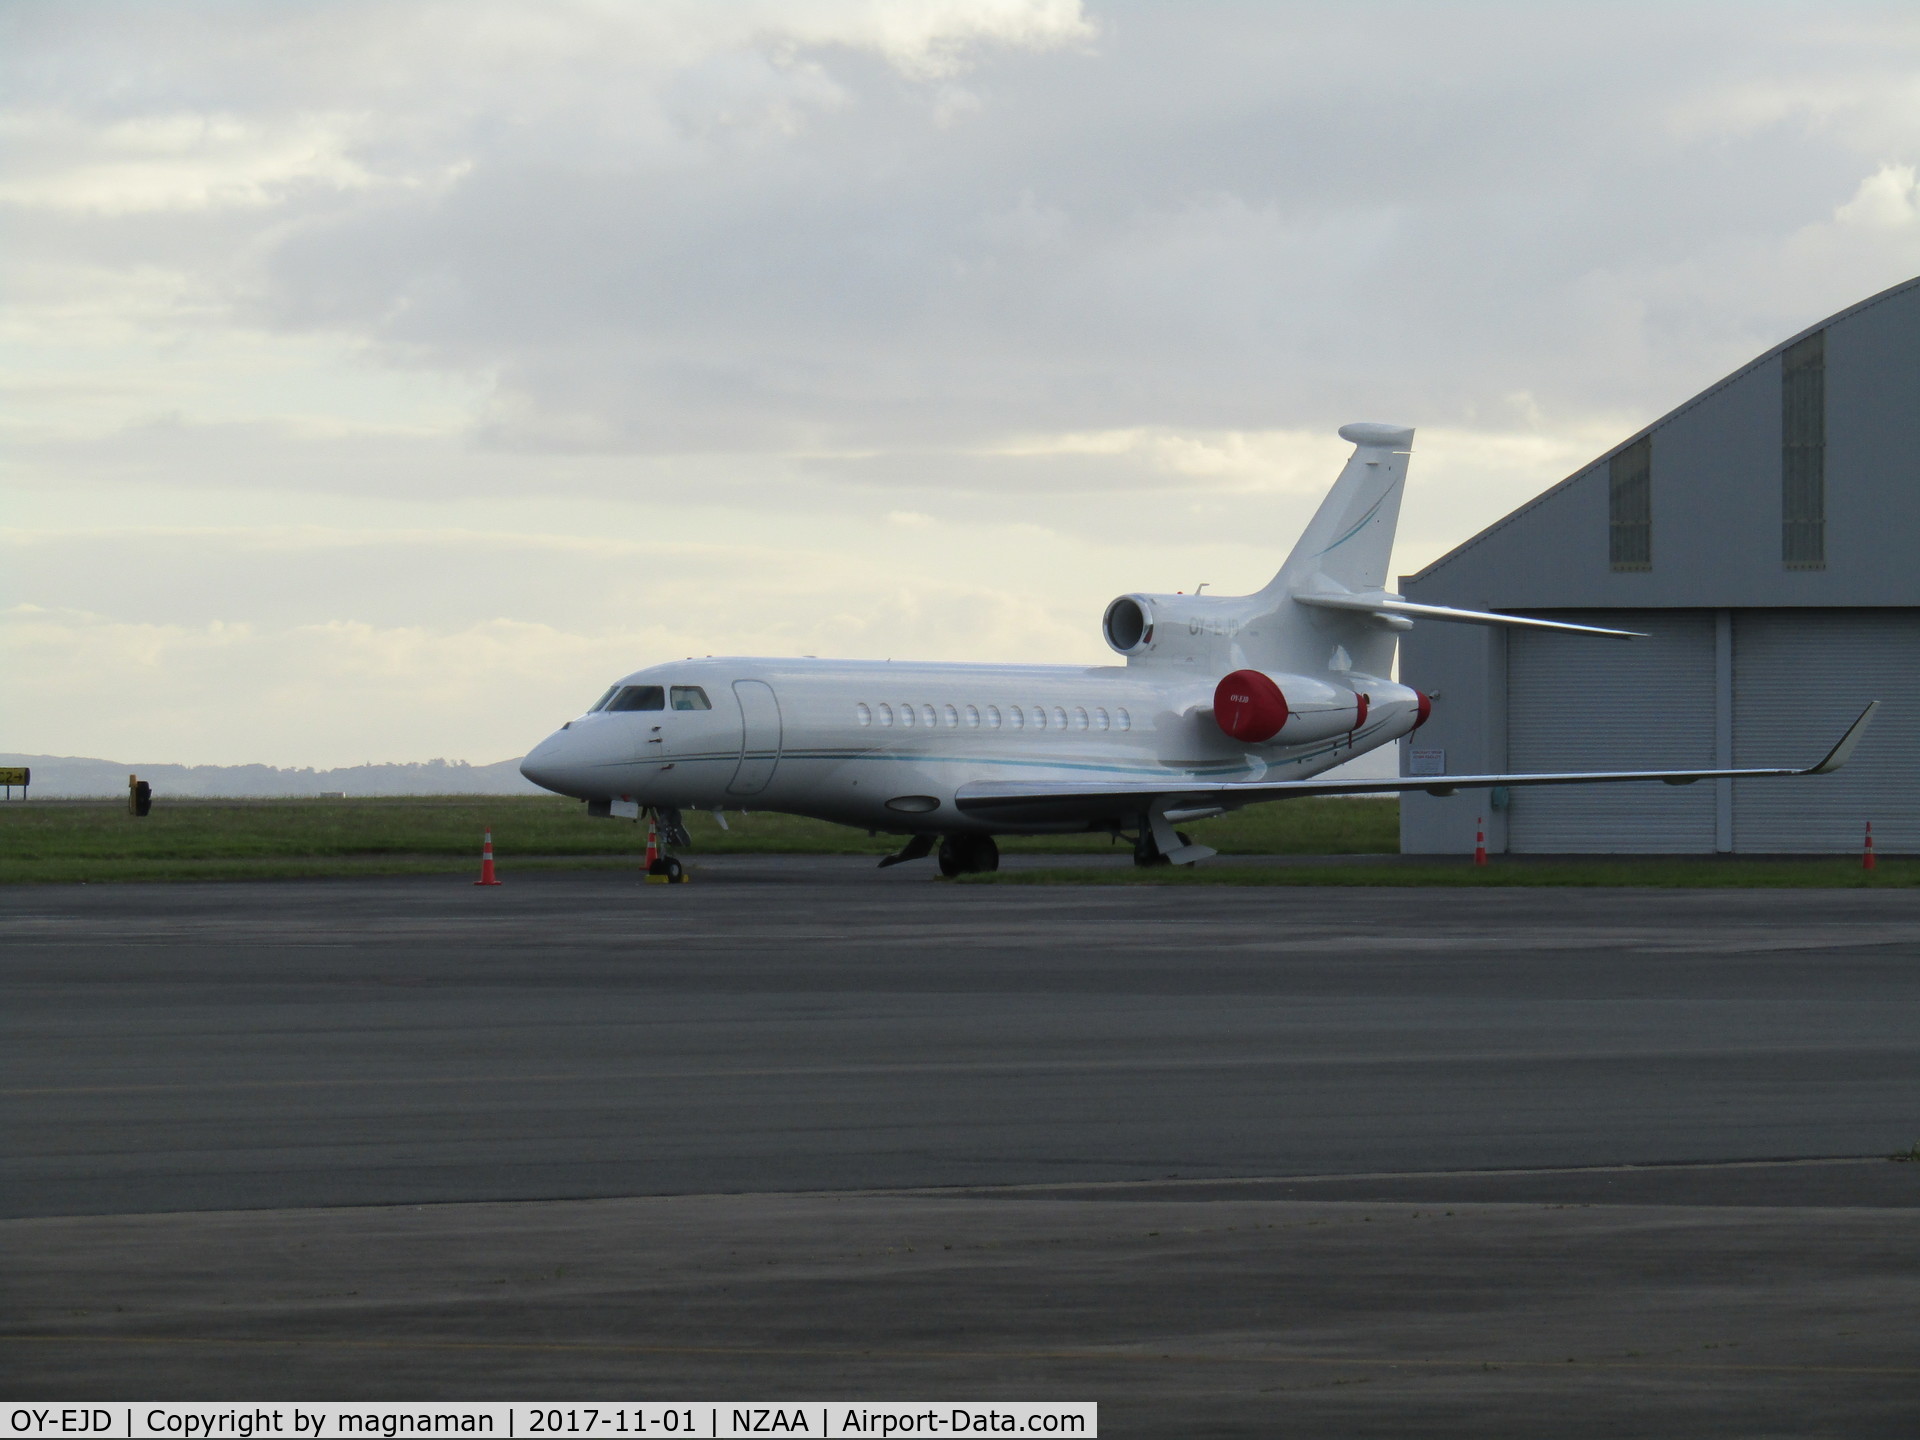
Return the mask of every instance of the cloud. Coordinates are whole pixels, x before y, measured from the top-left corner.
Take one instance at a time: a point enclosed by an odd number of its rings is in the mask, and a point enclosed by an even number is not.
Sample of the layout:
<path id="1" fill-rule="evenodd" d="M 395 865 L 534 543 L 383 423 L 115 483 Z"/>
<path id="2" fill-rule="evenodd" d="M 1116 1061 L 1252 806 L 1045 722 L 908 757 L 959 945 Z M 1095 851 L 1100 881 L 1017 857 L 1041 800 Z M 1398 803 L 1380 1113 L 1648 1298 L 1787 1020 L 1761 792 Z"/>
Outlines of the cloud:
<path id="1" fill-rule="evenodd" d="M 9 744 L 34 753 L 149 755 L 190 763 L 347 764 L 448 752 L 491 759 L 521 753 L 620 674 L 673 657 L 700 654 L 1097 658 L 1096 612 L 1069 626 L 1018 590 L 948 571 L 935 552 L 876 548 L 882 563 L 850 577 L 827 555 L 795 548 L 653 543 L 575 536 L 291 530 L 144 531 L 0 536 L 7 589 L 28 596 L 0 609 L 0 646 L 10 663 Z"/>
<path id="2" fill-rule="evenodd" d="M 489 621 L 450 631 L 336 621 L 289 627 L 212 621 L 198 626 L 128 621 L 79 611 L 16 607 L 0 615 L 0 636 L 10 654 L 33 671 L 34 683 L 10 716 L 10 732 L 30 748 L 45 746 L 64 754 L 156 754 L 185 763 L 353 763 L 414 757 L 450 736 L 491 758 L 523 752 L 529 742 L 565 718 L 568 696 L 591 676 L 629 668 L 614 657 L 623 642 L 643 646 L 659 638 L 643 631 L 624 637 L 588 637 L 523 622 Z"/>
<path id="3" fill-rule="evenodd" d="M 304 624 L 136 621 L 76 610 L 20 605 L 0 613 L 0 645 L 31 679 L 9 707 L 9 742 L 30 753 L 159 755 L 177 763 L 349 764 L 413 759 L 437 747 L 492 759 L 519 753 L 581 709 L 614 677 L 673 656 L 700 652 L 716 633 L 736 642 L 731 653 L 873 653 L 889 638 L 915 637 L 918 655 L 950 648 L 955 632 L 980 633 L 1004 655 L 1032 648 L 1033 632 L 1052 628 L 1018 600 L 972 587 L 924 586 L 838 590 L 810 608 L 788 593 L 699 626 L 658 592 L 642 613 L 658 619 L 590 631 L 499 617 L 451 627 L 330 620 Z"/>
<path id="4" fill-rule="evenodd" d="M 468 420 L 477 443 L 515 453 L 756 454 L 982 452 L 1023 436 L 1153 427 L 1182 431 L 1329 430 L 1357 406 L 1453 424 L 1492 394 L 1530 390 L 1548 413 L 1659 407 L 1789 329 L 1904 274 L 1910 251 L 1856 249 L 1843 267 L 1795 238 L 1810 225 L 1904 214 L 1893 163 L 1850 203 L 1860 153 L 1914 118 L 1920 30 L 1888 13 L 1804 25 L 1789 11 L 1729 35 L 1725 9 L 1542 11 L 1503 7 L 1100 7 L 956 1 L 938 4 L 307 6 L 222 11 L 211 48 L 131 8 L 122 27 L 61 24 L 40 8 L 13 128 L 20 192 L 98 208 L 94 223 L 25 216 L 27 242 L 112 259 L 140 205 L 190 211 L 141 228 L 149 263 L 164 254 L 201 314 L 277 336 L 334 336 L 362 362 L 485 380 Z M 1746 292 L 1679 290 L 1730 262 Z"/>
<path id="5" fill-rule="evenodd" d="M 1834 219 L 1841 224 L 1888 229 L 1901 229 L 1912 226 L 1920 217 L 1920 184 L 1916 183 L 1915 167 L 1910 164 L 1886 164 L 1862 181 L 1854 197 L 1835 211 Z"/>
<path id="6" fill-rule="evenodd" d="M 259 324 L 352 332 L 413 363 L 489 371 L 498 386 L 479 426 L 487 444 L 533 452 L 593 449 L 656 454 L 983 447 L 1013 434 L 1153 425 L 1179 429 L 1319 428 L 1359 398 L 1419 419 L 1456 419 L 1488 390 L 1533 389 L 1549 407 L 1657 405 L 1786 329 L 1900 275 L 1908 259 L 1857 257 L 1845 279 L 1802 261 L 1790 237 L 1831 211 L 1840 97 L 1760 123 L 1748 117 L 1667 119 L 1663 88 L 1716 93 L 1779 61 L 1766 45 L 1731 43 L 1702 56 L 1699 19 L 1641 20 L 1702 73 L 1648 59 L 1645 33 L 1600 12 L 1518 22 L 1499 44 L 1455 16 L 1371 8 L 1253 12 L 1096 11 L 1098 43 L 1046 45 L 974 73 L 975 108 L 956 121 L 917 68 L 872 63 L 868 49 L 821 42 L 808 28 L 702 55 L 626 104 L 649 117 L 614 147 L 607 114 L 581 104 L 538 116 L 543 145 L 448 143 L 469 164 L 456 185 L 318 216 L 267 246 L 250 305 Z M 1649 307 L 1634 302 L 1684 260 L 1705 269 L 1727 258 L 1778 300 L 1759 324 L 1731 296 Z M 1369 55 L 1370 104 L 1347 104 L 1348 65 L 1321 63 L 1354 51 Z M 1852 110 L 1869 109 L 1911 78 L 1870 75 Z"/>
<path id="7" fill-rule="evenodd" d="M 0 11 L 1 280 L 0 375 L 11 525 L 12 680 L 36 727 L 134 723 L 92 703 L 117 664 L 137 669 L 177 742 L 290 761 L 503 753 L 573 690 L 658 655 L 735 649 L 1097 661 L 1099 607 L 1125 589 L 1247 588 L 1267 578 L 1344 456 L 1334 428 L 1364 418 L 1419 427 L 1397 569 L 1409 571 L 1785 336 L 1920 269 L 1920 21 L 1889 7 L 1107 4 L 1052 0 L 616 0 L 21 4 Z M 409 672 L 423 722 L 404 719 Z"/>
<path id="8" fill-rule="evenodd" d="M 0 177 L 0 205 L 118 215 L 177 209 L 196 210 L 233 206 L 260 208 L 280 203 L 298 186 L 320 186 L 335 190 L 363 189 L 375 178 L 352 157 L 352 128 L 337 117 L 305 116 L 277 125 L 260 125 L 234 115 L 187 113 L 138 117 L 102 126 L 87 126 L 71 115 L 56 112 L 8 116 L 0 140 L 33 161 Z"/>

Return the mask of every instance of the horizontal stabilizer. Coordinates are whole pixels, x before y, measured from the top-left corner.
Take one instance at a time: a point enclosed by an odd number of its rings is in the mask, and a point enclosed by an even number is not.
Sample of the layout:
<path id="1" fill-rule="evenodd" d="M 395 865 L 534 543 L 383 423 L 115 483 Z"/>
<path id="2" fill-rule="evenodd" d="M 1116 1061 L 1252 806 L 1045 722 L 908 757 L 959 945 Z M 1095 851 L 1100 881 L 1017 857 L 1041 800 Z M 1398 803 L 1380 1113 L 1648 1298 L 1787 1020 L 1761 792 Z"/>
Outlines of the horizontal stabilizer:
<path id="1" fill-rule="evenodd" d="M 1476 611 L 1415 603 L 1384 594 L 1297 593 L 1293 597 L 1298 603 L 1321 608 L 1478 624 L 1565 632 L 1619 638 L 1644 638 L 1642 633 L 1491 612 Z"/>
<path id="2" fill-rule="evenodd" d="M 1710 779 L 1748 779 L 1832 774 L 1847 762 L 1878 708 L 1878 700 L 1870 703 L 1823 759 L 1808 767 L 1599 772 L 1560 772 L 1354 779 L 1322 779 L 1177 785 L 1162 781 L 1095 782 L 1069 787 L 1036 782 L 975 782 L 961 786 L 954 799 L 958 810 L 975 817 L 1034 822 L 1099 814 L 1122 823 L 1146 810 L 1163 815 L 1168 809 L 1235 808 L 1248 804 L 1299 796 L 1418 792 L 1444 796 L 1461 789 L 1646 781 L 1682 785 Z"/>

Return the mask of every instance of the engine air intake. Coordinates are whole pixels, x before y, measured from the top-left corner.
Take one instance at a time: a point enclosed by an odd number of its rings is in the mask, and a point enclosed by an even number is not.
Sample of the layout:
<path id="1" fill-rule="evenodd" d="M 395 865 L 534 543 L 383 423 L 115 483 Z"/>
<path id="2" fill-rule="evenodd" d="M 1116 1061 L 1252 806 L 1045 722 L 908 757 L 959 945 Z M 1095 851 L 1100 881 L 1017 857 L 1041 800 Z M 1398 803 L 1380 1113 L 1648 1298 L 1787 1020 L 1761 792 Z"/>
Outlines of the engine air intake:
<path id="1" fill-rule="evenodd" d="M 1103 620 L 1103 632 L 1109 646 L 1120 654 L 1131 655 L 1145 648 L 1153 639 L 1152 611 L 1144 599 L 1133 596 L 1123 596 L 1113 601 L 1108 607 Z"/>
<path id="2" fill-rule="evenodd" d="M 1290 708 L 1280 687 L 1264 673 L 1249 668 L 1230 673 L 1219 682 L 1214 695 L 1214 715 L 1220 729 L 1232 738 L 1250 743 L 1264 742 L 1277 735 L 1287 722 Z"/>

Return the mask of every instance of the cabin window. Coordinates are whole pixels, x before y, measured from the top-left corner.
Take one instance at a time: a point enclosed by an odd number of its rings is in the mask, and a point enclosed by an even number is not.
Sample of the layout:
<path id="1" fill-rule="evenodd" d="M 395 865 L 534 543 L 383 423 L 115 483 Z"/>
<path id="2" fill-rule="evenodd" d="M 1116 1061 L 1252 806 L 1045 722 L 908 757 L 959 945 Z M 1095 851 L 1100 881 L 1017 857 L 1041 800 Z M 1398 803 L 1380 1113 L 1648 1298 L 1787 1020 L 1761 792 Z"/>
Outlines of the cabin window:
<path id="1" fill-rule="evenodd" d="M 1103 708 L 1096 708 L 1093 713 L 1093 720 L 1094 728 L 1100 731 L 1108 731 L 1110 724 L 1110 718 L 1107 711 Z"/>
<path id="2" fill-rule="evenodd" d="M 1119 731 L 1126 731 L 1130 729 L 1131 722 L 1129 712 L 1123 706 L 1115 710 L 1115 729 Z"/>
<path id="3" fill-rule="evenodd" d="M 921 713 L 923 722 L 927 727 L 931 728 L 937 725 L 938 719 L 935 707 L 930 704 L 926 704 L 921 707 Z"/>
<path id="4" fill-rule="evenodd" d="M 979 728 L 981 721 L 981 715 L 977 706 L 970 704 L 965 709 L 966 725 L 970 728 Z"/>
<path id="5" fill-rule="evenodd" d="M 604 706 L 608 712 L 642 711 L 659 711 L 665 709 L 665 692 L 661 686 L 622 686 Z"/>
<path id="6" fill-rule="evenodd" d="M 1047 715 L 1045 707 L 1037 706 L 1032 709 L 1032 722 L 1033 728 L 1043 730 L 1047 728 Z"/>
<path id="7" fill-rule="evenodd" d="M 1020 706 L 1010 706 L 1008 712 L 1008 723 L 1010 729 L 1019 730 L 1024 726 L 1024 713 Z"/>
<path id="8" fill-rule="evenodd" d="M 916 714 L 914 706 L 910 704 L 903 704 L 899 710 L 899 720 L 902 727 L 911 728 L 916 722 Z"/>
<path id="9" fill-rule="evenodd" d="M 944 708 L 944 721 L 947 728 L 957 728 L 959 721 L 958 713 L 954 705 L 948 703 Z"/>
<path id="10" fill-rule="evenodd" d="M 1782 560 L 1787 569 L 1825 569 L 1825 529 L 1824 330 L 1790 347 L 1783 353 L 1782 395 Z"/>
<path id="11" fill-rule="evenodd" d="M 590 707 L 586 713 L 595 713 L 602 710 L 611 701 L 622 687 L 615 685 L 608 688 L 606 692 Z"/>
<path id="12" fill-rule="evenodd" d="M 1000 728 L 1002 721 L 1001 713 L 997 706 L 990 705 L 986 706 L 986 723 L 988 728 L 996 729 Z"/>
<path id="13" fill-rule="evenodd" d="M 861 702 L 856 705 L 856 713 L 857 723 L 863 727 L 872 725 L 873 715 L 871 709 L 865 702 Z"/>
<path id="14" fill-rule="evenodd" d="M 696 686 L 672 686 L 671 691 L 671 708 L 677 711 L 710 711 L 712 706 L 704 689 Z"/>
<path id="15" fill-rule="evenodd" d="M 1644 436 L 1613 455 L 1609 463 L 1609 559 L 1613 571 L 1651 571 L 1651 437 Z"/>
<path id="16" fill-rule="evenodd" d="M 891 727 L 895 719 L 891 706 L 882 702 L 878 707 L 879 724 L 883 727 Z"/>
<path id="17" fill-rule="evenodd" d="M 1084 708 L 1075 707 L 1071 716 L 1072 729 L 1085 731 L 1089 725 L 1088 715 Z M 1066 716 L 1061 712 L 1056 710 L 1056 714 L 1064 724 Z"/>

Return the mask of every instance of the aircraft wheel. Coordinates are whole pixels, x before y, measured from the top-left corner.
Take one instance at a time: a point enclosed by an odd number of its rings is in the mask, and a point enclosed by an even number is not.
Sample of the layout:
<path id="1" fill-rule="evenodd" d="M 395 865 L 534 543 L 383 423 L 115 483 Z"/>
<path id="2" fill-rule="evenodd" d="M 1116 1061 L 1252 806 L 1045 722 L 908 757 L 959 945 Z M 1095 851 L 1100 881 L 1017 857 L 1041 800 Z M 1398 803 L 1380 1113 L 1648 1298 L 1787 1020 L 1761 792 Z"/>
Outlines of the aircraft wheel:
<path id="1" fill-rule="evenodd" d="M 996 843 L 990 836 L 946 836 L 941 842 L 938 854 L 938 863 L 942 875 L 950 878 L 961 874 L 987 872 L 997 870 L 999 857 Z"/>
<path id="2" fill-rule="evenodd" d="M 682 863 L 677 857 L 665 856 L 655 861 L 648 871 L 650 875 L 665 877 L 668 883 L 673 884 L 686 883 L 686 873 Z"/>
<path id="3" fill-rule="evenodd" d="M 1135 866 L 1145 868 L 1169 865 L 1171 861 L 1160 852 L 1154 842 L 1149 828 L 1143 823 L 1135 843 L 1133 859 Z"/>
<path id="4" fill-rule="evenodd" d="M 937 857 L 938 867 L 942 876 L 951 878 L 965 872 L 966 868 L 962 837 L 946 836 L 940 842 Z"/>

